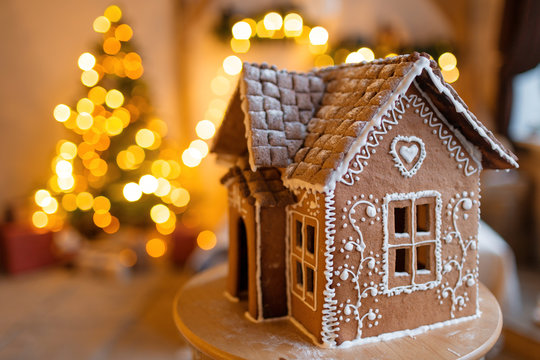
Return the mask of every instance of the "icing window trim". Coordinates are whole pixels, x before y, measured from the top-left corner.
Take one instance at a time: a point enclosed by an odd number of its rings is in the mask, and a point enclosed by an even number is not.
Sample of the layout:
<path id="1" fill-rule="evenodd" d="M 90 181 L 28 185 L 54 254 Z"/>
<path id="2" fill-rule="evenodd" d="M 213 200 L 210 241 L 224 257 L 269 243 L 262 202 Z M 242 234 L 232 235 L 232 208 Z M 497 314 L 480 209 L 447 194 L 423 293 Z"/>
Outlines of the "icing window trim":
<path id="1" fill-rule="evenodd" d="M 441 194 L 435 190 L 426 190 L 418 192 L 386 194 L 383 203 L 383 227 L 384 235 L 382 252 L 383 254 L 383 270 L 382 293 L 389 296 L 398 295 L 404 292 L 409 293 L 420 290 L 426 290 L 434 288 L 440 284 L 442 277 L 441 252 L 441 221 L 442 201 Z M 416 235 L 415 213 L 417 200 L 420 205 L 426 204 L 426 199 L 430 198 L 434 199 L 434 207 L 435 219 L 434 232 L 421 232 Z M 435 280 L 416 282 L 419 277 L 425 277 L 427 274 L 416 269 L 416 251 L 417 247 L 423 245 L 429 245 L 433 246 L 435 264 L 431 265 L 430 275 L 434 274 Z M 390 211 L 397 202 L 410 203 L 407 231 L 408 237 L 402 236 L 395 236 L 393 228 L 395 222 L 389 221 Z M 394 269 L 389 269 L 389 254 L 393 253 L 395 257 L 396 249 L 406 247 L 411 248 L 408 263 L 410 267 L 410 277 L 400 273 L 390 278 L 394 273 Z M 392 286 L 395 282 L 396 277 L 400 278 L 397 286 Z"/>
<path id="2" fill-rule="evenodd" d="M 296 211 L 289 211 L 289 223 L 291 227 L 289 230 L 290 238 L 291 257 L 290 259 L 291 279 L 293 279 L 291 286 L 291 292 L 313 311 L 317 310 L 316 297 L 318 286 L 317 281 L 319 234 L 319 219 Z M 308 248 L 308 226 L 313 227 L 313 253 Z M 301 264 L 302 278 L 301 284 L 297 279 L 298 273 L 297 264 Z M 310 270 L 314 274 L 312 278 L 313 282 L 308 284 L 307 277 Z M 297 232 L 297 225 L 301 223 L 301 231 Z M 301 235 L 301 247 L 297 246 L 300 244 L 297 237 Z"/>

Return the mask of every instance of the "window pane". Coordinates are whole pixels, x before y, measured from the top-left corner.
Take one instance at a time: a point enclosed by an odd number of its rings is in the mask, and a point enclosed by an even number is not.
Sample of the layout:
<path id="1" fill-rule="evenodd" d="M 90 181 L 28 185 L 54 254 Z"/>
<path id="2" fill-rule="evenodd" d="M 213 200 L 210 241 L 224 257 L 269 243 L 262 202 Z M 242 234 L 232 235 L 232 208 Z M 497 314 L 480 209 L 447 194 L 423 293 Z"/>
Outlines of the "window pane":
<path id="1" fill-rule="evenodd" d="M 310 267 L 306 267 L 306 291 L 312 293 L 313 293 L 314 289 L 314 272 Z"/>
<path id="2" fill-rule="evenodd" d="M 314 254 L 315 244 L 315 229 L 314 227 L 310 225 L 306 225 L 306 246 L 307 250 L 310 254 Z"/>
<path id="3" fill-rule="evenodd" d="M 301 287 L 303 287 L 303 271 L 302 266 L 300 262 L 296 261 L 296 284 Z"/>
<path id="4" fill-rule="evenodd" d="M 430 213 L 429 208 L 430 208 L 429 204 L 423 204 L 421 205 L 417 205 L 416 208 L 416 231 L 419 232 L 429 232 L 430 230 Z"/>
<path id="5" fill-rule="evenodd" d="M 431 245 L 422 245 L 416 247 L 416 266 L 417 270 L 431 270 L 430 257 L 431 249 Z"/>
<path id="6" fill-rule="evenodd" d="M 394 224 L 395 228 L 394 231 L 396 234 L 401 233 L 407 233 L 407 207 L 397 207 L 395 208 L 394 209 Z"/>
<path id="7" fill-rule="evenodd" d="M 410 255 L 409 257 L 410 249 L 408 248 L 397 248 L 395 251 L 395 273 L 409 273 L 410 275 L 410 268 L 409 264 L 410 260 Z"/>
<path id="8" fill-rule="evenodd" d="M 302 241 L 303 243 L 302 234 L 302 223 L 298 220 L 296 220 L 295 224 L 296 242 L 296 246 L 300 248 L 302 248 Z"/>

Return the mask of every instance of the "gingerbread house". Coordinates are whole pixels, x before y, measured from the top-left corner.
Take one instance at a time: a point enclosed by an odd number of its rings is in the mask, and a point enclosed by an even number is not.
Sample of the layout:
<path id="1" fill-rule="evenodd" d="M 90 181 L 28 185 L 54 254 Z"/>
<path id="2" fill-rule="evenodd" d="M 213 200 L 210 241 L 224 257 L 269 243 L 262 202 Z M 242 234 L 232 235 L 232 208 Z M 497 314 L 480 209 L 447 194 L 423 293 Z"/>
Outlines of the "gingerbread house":
<path id="1" fill-rule="evenodd" d="M 445 82 L 435 62 L 426 54 L 415 53 L 366 63 L 347 64 L 301 73 L 290 72 L 266 65 L 246 64 L 213 147 L 219 158 L 229 162 L 231 169 L 221 180 L 228 187 L 230 238 L 227 292 L 234 298 L 247 299 L 246 315 L 256 321 L 286 316 L 317 344 L 328 347 L 372 341 L 415 333 L 480 316 L 478 301 L 478 226 L 480 209 L 479 176 L 482 169 L 504 169 L 518 167 L 517 159 L 478 121 L 452 87 Z"/>

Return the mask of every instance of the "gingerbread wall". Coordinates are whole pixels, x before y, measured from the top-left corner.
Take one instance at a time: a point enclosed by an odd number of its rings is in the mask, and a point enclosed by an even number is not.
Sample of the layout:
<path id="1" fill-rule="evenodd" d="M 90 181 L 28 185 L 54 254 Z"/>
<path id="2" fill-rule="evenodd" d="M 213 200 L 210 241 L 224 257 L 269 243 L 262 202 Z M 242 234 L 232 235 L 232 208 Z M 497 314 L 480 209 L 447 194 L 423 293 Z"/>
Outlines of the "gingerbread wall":
<path id="1" fill-rule="evenodd" d="M 324 273 L 325 269 L 325 242 L 326 238 L 325 223 L 325 207 L 324 194 L 304 190 L 300 190 L 295 193 L 298 203 L 287 207 L 287 219 L 288 229 L 287 233 L 288 245 L 288 267 L 289 285 L 290 313 L 293 318 L 312 334 L 318 343 L 322 343 L 321 335 L 324 298 L 324 292 L 327 281 Z M 313 227 L 315 231 L 313 238 L 313 252 L 308 243 L 309 234 L 307 229 L 308 225 Z M 313 270 L 313 288 L 310 292 L 308 274 L 308 267 Z M 297 224 L 301 224 L 302 235 L 297 233 Z M 303 269 L 299 272 L 297 268 L 297 262 Z M 304 239 L 300 244 L 297 240 L 300 236 Z M 302 279 L 302 284 L 299 284 L 299 275 Z"/>
<path id="2" fill-rule="evenodd" d="M 366 144 L 350 163 L 348 170 L 334 190 L 336 214 L 334 221 L 336 232 L 333 239 L 335 250 L 331 259 L 333 276 L 331 286 L 335 293 L 333 300 L 337 303 L 334 314 L 335 320 L 328 329 L 328 338 L 335 338 L 336 343 L 409 329 L 477 314 L 477 286 L 478 276 L 477 257 L 479 206 L 479 180 L 480 166 L 470 155 L 477 151 L 445 125 L 440 114 L 413 84 L 408 91 L 383 118 L 383 125 L 371 131 Z"/>

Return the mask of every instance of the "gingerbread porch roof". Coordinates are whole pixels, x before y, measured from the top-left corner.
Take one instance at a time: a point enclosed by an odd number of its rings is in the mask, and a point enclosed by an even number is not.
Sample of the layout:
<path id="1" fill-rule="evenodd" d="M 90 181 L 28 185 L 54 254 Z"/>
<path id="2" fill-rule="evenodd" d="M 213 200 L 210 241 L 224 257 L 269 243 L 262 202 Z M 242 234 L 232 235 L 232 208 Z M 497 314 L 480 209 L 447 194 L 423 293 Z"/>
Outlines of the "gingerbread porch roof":
<path id="1" fill-rule="evenodd" d="M 214 152 L 236 156 L 249 155 L 251 168 L 254 172 L 259 166 L 287 167 L 284 177 L 285 186 L 309 188 L 320 191 L 334 188 L 335 184 L 346 172 L 349 162 L 365 143 L 371 130 L 380 125 L 381 118 L 406 91 L 414 81 L 430 98 L 457 131 L 461 132 L 471 143 L 478 147 L 482 155 L 483 168 L 506 168 L 517 167 L 517 158 L 509 151 L 477 120 L 451 86 L 445 83 L 436 63 L 426 54 L 413 54 L 355 64 L 346 64 L 323 69 L 313 73 L 299 74 L 279 71 L 272 67 L 245 64 L 244 71 L 214 146 Z M 299 116 L 290 117 L 291 111 Z"/>
<path id="2" fill-rule="evenodd" d="M 240 164 L 233 167 L 222 177 L 221 182 L 228 186 L 234 183 L 238 183 L 241 195 L 247 199 L 249 203 L 253 205 L 257 202 L 261 206 L 268 206 L 268 207 L 289 205 L 294 202 L 293 194 L 286 188 L 285 188 L 281 179 L 281 173 L 275 168 L 260 168 L 257 172 L 252 172 L 248 164 Z"/>

